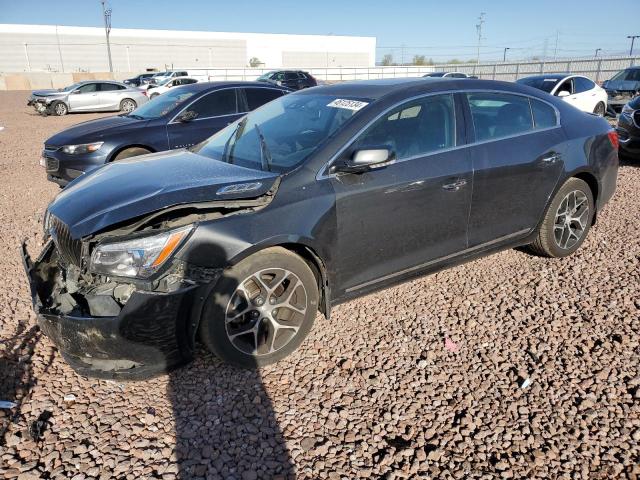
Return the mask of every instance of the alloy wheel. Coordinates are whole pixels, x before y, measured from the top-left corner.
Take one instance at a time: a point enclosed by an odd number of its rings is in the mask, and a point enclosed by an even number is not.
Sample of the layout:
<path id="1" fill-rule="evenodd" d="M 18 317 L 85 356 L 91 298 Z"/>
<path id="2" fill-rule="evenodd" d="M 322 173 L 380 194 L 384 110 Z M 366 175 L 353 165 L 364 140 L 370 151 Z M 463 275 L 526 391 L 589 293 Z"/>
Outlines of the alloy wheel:
<path id="1" fill-rule="evenodd" d="M 554 225 L 554 238 L 557 245 L 563 249 L 570 249 L 579 242 L 588 226 L 588 222 L 590 217 L 589 206 L 589 202 L 585 193 L 579 190 L 575 190 L 568 193 L 561 202 L 557 210 Z"/>
<path id="2" fill-rule="evenodd" d="M 599 116 L 604 116 L 605 112 L 605 109 L 604 104 L 600 103 L 597 104 L 593 113 Z"/>
<path id="3" fill-rule="evenodd" d="M 246 354 L 259 356 L 271 354 L 283 348 L 296 336 L 304 321 L 308 306 L 308 295 L 300 278 L 293 272 L 280 268 L 268 268 L 254 273 L 240 282 L 230 299 L 225 312 L 225 325 L 228 338 L 235 348 Z"/>
<path id="4" fill-rule="evenodd" d="M 62 103 L 59 103 L 55 105 L 55 113 L 59 116 L 66 114 L 67 110 L 66 106 Z"/>
<path id="5" fill-rule="evenodd" d="M 129 113 L 133 111 L 136 107 L 134 103 L 132 101 L 128 100 L 127 100 L 123 102 L 122 107 L 123 111 Z"/>

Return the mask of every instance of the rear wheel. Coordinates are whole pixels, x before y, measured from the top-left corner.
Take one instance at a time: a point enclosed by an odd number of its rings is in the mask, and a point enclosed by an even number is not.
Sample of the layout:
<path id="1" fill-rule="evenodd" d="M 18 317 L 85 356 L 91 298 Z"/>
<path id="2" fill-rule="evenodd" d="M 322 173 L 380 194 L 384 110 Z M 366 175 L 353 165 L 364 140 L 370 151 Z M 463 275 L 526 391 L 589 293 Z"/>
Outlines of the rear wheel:
<path id="1" fill-rule="evenodd" d="M 210 350 L 224 361 L 247 368 L 266 365 L 278 361 L 292 352 L 300 345 L 311 329 L 318 309 L 318 285 L 313 272 L 304 260 L 285 249 L 276 247 L 264 250 L 253 255 L 227 270 L 215 286 L 205 305 L 200 323 L 200 337 Z"/>
<path id="2" fill-rule="evenodd" d="M 137 108 L 137 105 L 135 101 L 131 99 L 125 99 L 121 101 L 120 106 L 120 111 L 126 112 L 127 113 L 131 112 Z"/>
<path id="3" fill-rule="evenodd" d="M 65 103 L 60 101 L 56 101 L 51 105 L 51 109 L 56 116 L 63 116 L 67 114 L 68 112 L 68 108 Z"/>
<path id="4" fill-rule="evenodd" d="M 603 102 L 599 102 L 595 107 L 593 113 L 599 116 L 604 116 L 605 114 L 606 108 Z"/>
<path id="5" fill-rule="evenodd" d="M 117 161 L 125 159 L 136 156 L 143 155 L 150 153 L 153 153 L 149 150 L 141 147 L 132 147 L 123 150 L 116 155 L 112 161 Z"/>
<path id="6" fill-rule="evenodd" d="M 583 243 L 591 226 L 595 209 L 592 191 L 585 181 L 577 178 L 571 178 L 562 186 L 553 199 L 546 213 L 536 239 L 530 246 L 535 253 L 550 257 L 565 257 L 575 252 Z"/>

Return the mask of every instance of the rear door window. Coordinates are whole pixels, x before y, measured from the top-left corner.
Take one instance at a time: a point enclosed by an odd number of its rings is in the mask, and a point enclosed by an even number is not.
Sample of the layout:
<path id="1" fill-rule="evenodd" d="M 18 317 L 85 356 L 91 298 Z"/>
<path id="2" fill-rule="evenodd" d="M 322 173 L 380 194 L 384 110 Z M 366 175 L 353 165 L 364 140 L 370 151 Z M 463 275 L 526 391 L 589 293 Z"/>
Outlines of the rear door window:
<path id="1" fill-rule="evenodd" d="M 247 111 L 253 110 L 281 96 L 282 96 L 282 92 L 278 90 L 274 89 L 264 88 L 244 88 L 244 92 L 248 109 Z"/>
<path id="2" fill-rule="evenodd" d="M 286 72 L 285 75 L 285 80 L 296 80 L 299 78 L 297 73 L 295 72 Z"/>
<path id="3" fill-rule="evenodd" d="M 557 117 L 555 109 L 549 105 L 541 101 L 533 99 L 530 99 L 531 108 L 533 115 L 535 128 L 538 129 L 551 128 L 557 126 Z"/>
<path id="4" fill-rule="evenodd" d="M 576 77 L 572 80 L 574 80 L 574 93 L 582 93 L 590 90 L 594 88 L 595 86 L 594 82 L 586 78 L 582 77 Z"/>
<path id="5" fill-rule="evenodd" d="M 498 93 L 471 93 L 467 95 L 475 131 L 476 141 L 485 141 L 527 132 L 533 130 L 533 120 L 528 98 L 523 96 Z"/>
<path id="6" fill-rule="evenodd" d="M 100 91 L 104 92 L 108 91 L 112 91 L 121 90 L 125 89 L 126 87 L 115 84 L 109 83 L 101 83 L 100 85 L 99 83 L 100 89 Z"/>
<path id="7" fill-rule="evenodd" d="M 455 146 L 456 129 L 455 125 L 454 100 L 451 94 L 424 97 L 419 99 L 410 101 L 396 108 L 370 126 L 354 144 L 355 148 L 362 148 L 386 146 L 394 151 L 398 159 L 404 159 L 429 153 Z"/>
<path id="8" fill-rule="evenodd" d="M 193 111 L 198 114 L 197 118 L 201 119 L 237 113 L 236 89 L 225 89 L 210 93 L 198 100 L 188 107 L 188 111 Z"/>

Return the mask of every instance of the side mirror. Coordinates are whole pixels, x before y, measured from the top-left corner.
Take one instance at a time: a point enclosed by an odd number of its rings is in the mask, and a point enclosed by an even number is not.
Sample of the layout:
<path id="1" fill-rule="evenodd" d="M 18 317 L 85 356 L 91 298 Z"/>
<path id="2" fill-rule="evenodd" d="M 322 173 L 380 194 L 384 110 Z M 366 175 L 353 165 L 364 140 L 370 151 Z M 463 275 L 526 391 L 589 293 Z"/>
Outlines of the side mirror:
<path id="1" fill-rule="evenodd" d="M 384 146 L 380 147 L 370 147 L 354 151 L 351 157 L 345 161 L 334 165 L 331 172 L 357 173 L 361 173 L 375 169 L 384 167 L 394 162 L 395 158 L 395 153 L 389 147 Z"/>
<path id="2" fill-rule="evenodd" d="M 191 121 L 198 117 L 198 113 L 196 112 L 187 110 L 179 115 L 176 120 L 183 123 L 186 123 Z"/>
<path id="3" fill-rule="evenodd" d="M 558 92 L 557 96 L 560 97 L 566 97 L 570 95 L 570 92 L 566 91 L 567 90 L 563 90 L 559 92 Z"/>
<path id="4" fill-rule="evenodd" d="M 79 94 L 83 93 L 78 89 L 75 89 L 77 90 L 73 90 L 72 92 L 69 93 L 76 95 L 74 94 Z"/>

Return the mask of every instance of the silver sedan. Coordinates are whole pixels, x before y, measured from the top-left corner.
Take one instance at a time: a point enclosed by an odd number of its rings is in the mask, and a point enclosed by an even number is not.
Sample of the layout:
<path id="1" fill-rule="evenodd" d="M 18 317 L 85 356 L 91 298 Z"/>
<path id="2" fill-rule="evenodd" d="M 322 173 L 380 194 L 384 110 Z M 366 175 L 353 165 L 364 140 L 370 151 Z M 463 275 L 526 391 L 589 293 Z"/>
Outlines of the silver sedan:
<path id="1" fill-rule="evenodd" d="M 28 105 L 33 105 L 38 112 L 43 114 L 64 115 L 70 112 L 119 111 L 130 112 L 149 100 L 140 89 L 113 81 L 82 81 L 61 89 L 41 90 L 34 90 L 29 98 Z"/>

